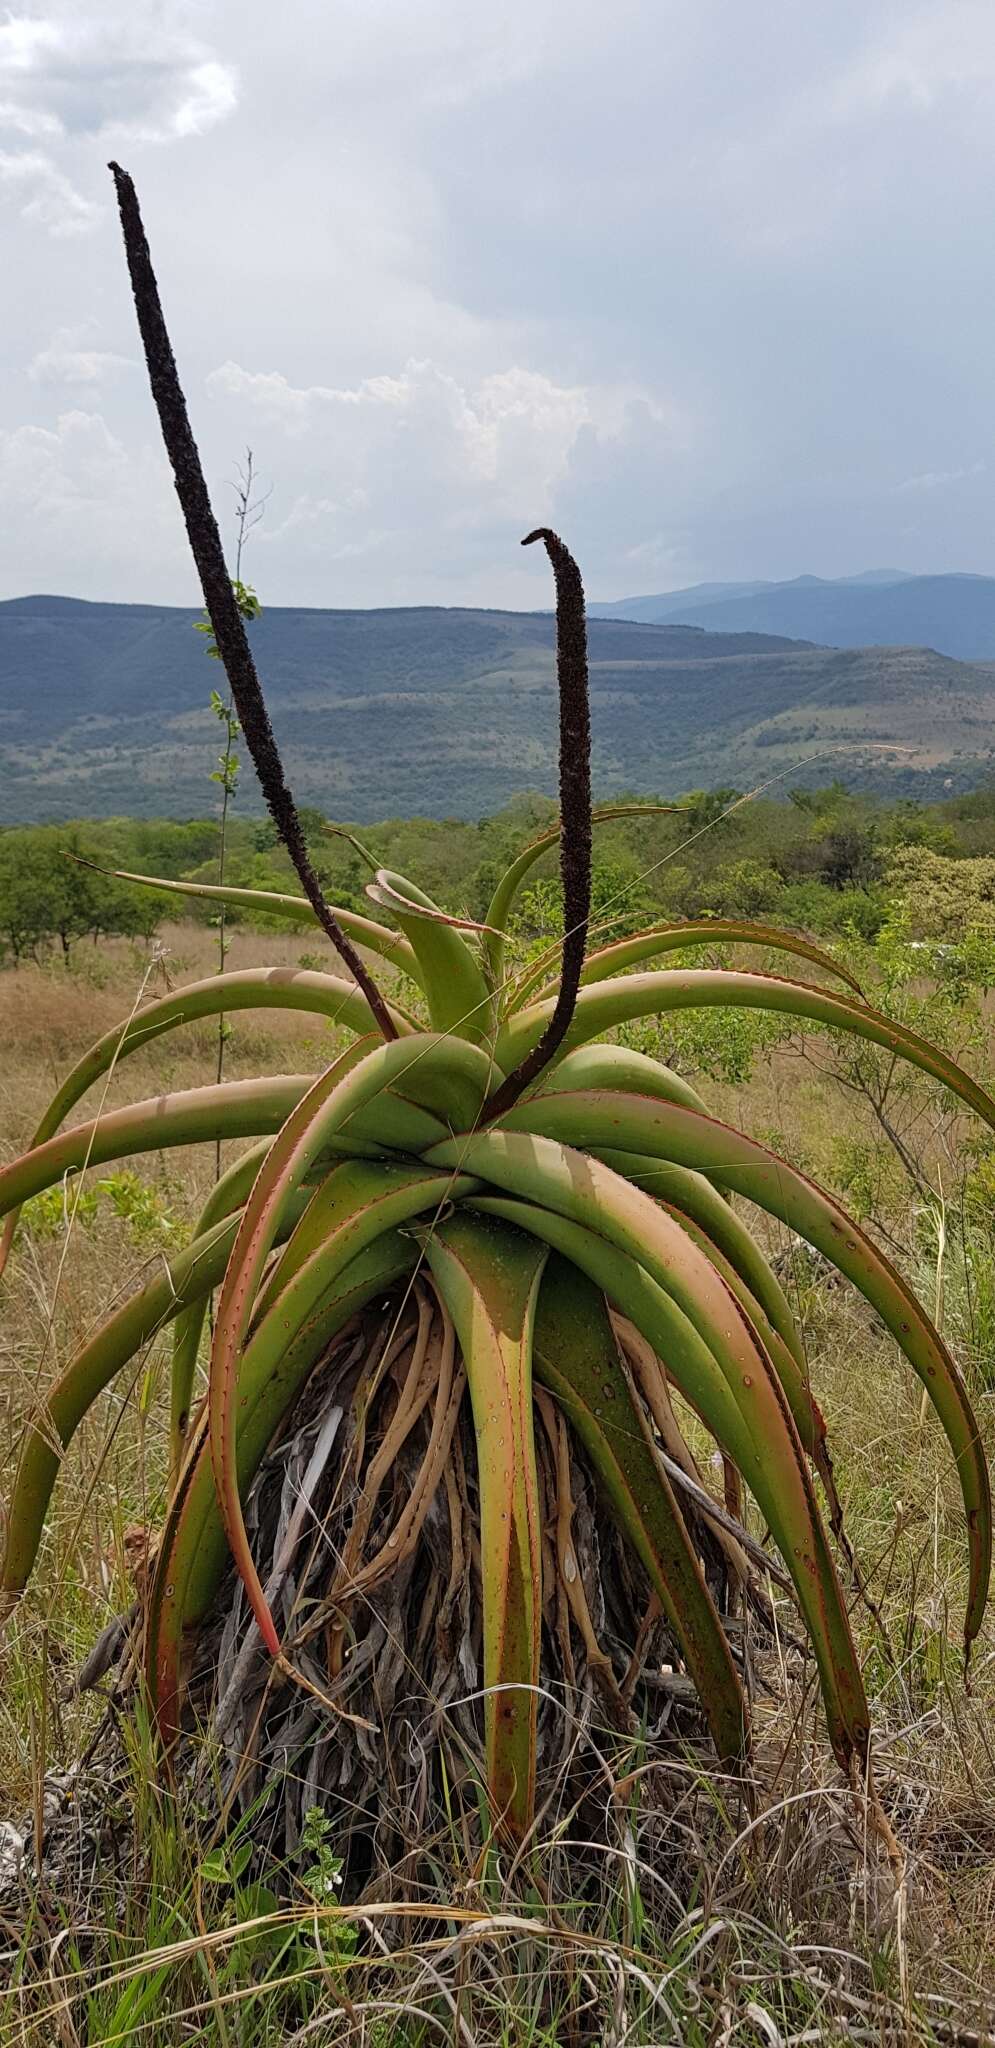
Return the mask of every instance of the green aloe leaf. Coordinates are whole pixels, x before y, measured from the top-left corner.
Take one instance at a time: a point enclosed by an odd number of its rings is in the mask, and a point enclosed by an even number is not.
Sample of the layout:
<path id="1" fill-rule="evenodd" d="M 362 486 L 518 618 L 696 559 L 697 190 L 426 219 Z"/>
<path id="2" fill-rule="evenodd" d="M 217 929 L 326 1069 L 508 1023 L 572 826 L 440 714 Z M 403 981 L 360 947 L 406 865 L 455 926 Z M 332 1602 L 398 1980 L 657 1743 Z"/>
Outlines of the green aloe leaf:
<path id="1" fill-rule="evenodd" d="M 151 1585 L 145 1637 L 145 1668 L 158 1734 L 167 1749 L 178 1732 L 185 1648 L 217 1593 L 229 1552 L 215 1485 L 205 1419 L 191 1447 L 168 1512 Z M 272 1438 L 324 1350 L 351 1317 L 413 1267 L 417 1251 L 413 1240 L 394 1232 L 381 1237 L 337 1277 L 295 1334 L 284 1332 L 285 1342 L 243 1361 L 237 1446 L 238 1484 L 246 1490 Z"/>
<path id="2" fill-rule="evenodd" d="M 543 1072 L 534 1093 L 522 1100 L 539 1101 L 550 1095 L 590 1088 L 609 1088 L 636 1093 L 654 1093 L 664 1100 L 671 1100 L 708 1115 L 707 1105 L 691 1083 L 654 1058 L 622 1046 L 599 1043 L 576 1047 Z"/>
<path id="3" fill-rule="evenodd" d="M 112 1379 L 158 1331 L 190 1304 L 206 1298 L 222 1277 L 237 1231 L 237 1216 L 218 1221 L 181 1252 L 171 1254 L 163 1269 L 140 1292 L 114 1312 L 82 1348 L 46 1394 L 40 1409 L 26 1430 L 7 1516 L 7 1533 L 0 1590 L 7 1596 L 19 1595 L 31 1571 L 63 1455 L 89 1408 Z"/>
<path id="4" fill-rule="evenodd" d="M 162 1034 L 198 1020 L 245 1009 L 276 1008 L 317 1014 L 360 1034 L 369 1033 L 371 1018 L 365 999 L 355 985 L 335 976 L 294 969 L 258 969 L 210 977 L 150 1004 L 108 1032 L 82 1056 L 53 1097 L 34 1134 L 30 1149 L 44 1145 L 59 1129 L 72 1108 L 103 1075 Z M 0 1274 L 8 1258 L 17 1223 L 16 1214 L 9 1216 L 0 1239 Z M 398 1012 L 391 1012 L 399 1035 L 406 1035 L 411 1028 Z"/>
<path id="5" fill-rule="evenodd" d="M 532 1327 L 546 1249 L 533 1239 L 490 1220 L 459 1213 L 425 1237 L 425 1252 L 432 1274 L 453 1319 L 463 1354 L 472 1404 L 478 1456 L 484 1651 L 485 1715 L 488 1785 L 496 1825 L 519 1839 L 531 1824 L 534 1809 L 537 1694 L 541 1619 L 541 1536 L 532 1411 Z"/>
<path id="6" fill-rule="evenodd" d="M 643 1187 L 673 1216 L 703 1250 L 737 1300 L 772 1361 L 789 1404 L 800 1441 L 826 1487 L 831 1507 L 831 1526 L 842 1531 L 842 1512 L 836 1490 L 823 1415 L 812 1393 L 798 1333 L 791 1348 L 769 1320 L 757 1296 L 717 1239 L 694 1212 L 695 1203 L 682 1203 L 673 1189 L 673 1178 L 685 1169 L 665 1168 L 666 1194 L 657 1183 L 662 1172 L 658 1162 L 608 1148 L 593 1148 L 593 1155 L 636 1186 Z M 711 1188 L 712 1198 L 734 1223 L 738 1220 Z M 701 1176 L 688 1173 L 687 1180 L 711 1187 Z"/>
<path id="7" fill-rule="evenodd" d="M 862 1002 L 864 997 L 858 981 L 835 957 L 798 934 L 744 920 L 708 918 L 661 927 L 624 938 L 588 954 L 581 977 L 583 987 L 605 980 L 646 960 L 698 946 L 732 944 L 756 946 L 802 958 L 842 980 Z M 517 1010 L 538 985 L 534 975 L 520 985 L 509 1010 Z M 541 988 L 535 999 L 538 1003 L 555 995 L 555 983 Z"/>
<path id="8" fill-rule="evenodd" d="M 752 1236 L 704 1175 L 675 1168 L 671 1179 L 653 1192 L 671 1201 L 705 1230 L 750 1290 L 773 1330 L 777 1332 L 802 1369 L 805 1363 L 801 1339 L 784 1292 Z M 612 1089 L 674 1102 L 708 1116 L 708 1110 L 695 1089 L 655 1059 L 625 1048 L 601 1044 L 578 1048 L 545 1073 L 534 1101 L 539 1104 L 551 1096 L 591 1089 Z M 534 1123 L 529 1117 L 527 1126 L 539 1130 L 549 1127 L 540 1110 Z"/>
<path id="9" fill-rule="evenodd" d="M 718 1437 L 741 1471 L 765 1515 L 790 1573 L 815 1649 L 833 1747 L 845 1768 L 866 1755 L 868 1724 L 866 1702 L 839 1584 L 804 1454 L 778 1375 L 755 1330 L 715 1268 L 677 1223 L 647 1197 L 601 1163 L 551 1139 L 501 1129 L 457 1140 L 462 1168 L 596 1231 L 627 1259 L 638 1263 L 673 1299 L 721 1372 L 731 1402 Z M 438 1165 L 452 1164 L 452 1140 L 428 1155 Z M 617 1287 L 604 1288 L 623 1308 Z"/>
<path id="10" fill-rule="evenodd" d="M 653 1187 L 644 1162 L 648 1157 L 689 1166 L 772 1213 L 829 1259 L 863 1294 L 890 1331 L 928 1393 L 955 1457 L 964 1502 L 970 1559 L 970 1580 L 965 1628 L 969 1642 L 978 1632 L 986 1605 L 991 1566 L 992 1510 L 986 1459 L 976 1417 L 953 1359 L 902 1276 L 838 1203 L 779 1156 L 729 1126 L 674 1103 L 626 1094 L 588 1090 L 544 1099 L 540 1117 L 539 1104 L 520 1104 L 507 1116 L 507 1127 L 526 1131 L 531 1125 L 568 1143 L 582 1133 L 588 1146 L 637 1155 L 631 1166 Z"/>
<path id="11" fill-rule="evenodd" d="M 258 1136 L 278 1130 L 310 1085 L 308 1077 L 279 1076 L 271 1078 L 207 1086 L 156 1097 L 113 1111 L 52 1138 L 0 1170 L 0 1215 L 6 1214 L 70 1173 L 130 1156 L 195 1143 Z M 361 1139 L 341 1138 L 335 1145 L 344 1155 L 368 1150 Z"/>
<path id="12" fill-rule="evenodd" d="M 387 907 L 406 935 L 416 954 L 433 1028 L 481 1043 L 487 1036 L 490 1017 L 490 995 L 482 969 L 457 927 L 420 889 L 393 871 L 378 870 L 376 881 L 367 885 L 366 893 L 375 902 Z"/>
<path id="13" fill-rule="evenodd" d="M 99 864 L 84 860 L 79 864 L 90 867 L 112 879 L 190 898 L 215 901 L 229 907 L 276 916 L 320 929 L 311 904 L 304 897 L 258 889 L 157 877 L 103 868 Z M 356 944 L 384 959 L 417 982 L 419 975 L 417 960 L 408 942 L 394 931 L 362 915 L 332 904 L 331 910 L 341 927 Z"/>
<path id="14" fill-rule="evenodd" d="M 170 1479 L 174 1484 L 180 1468 L 189 1421 L 189 1413 L 201 1339 L 210 1298 L 210 1289 L 184 1305 L 175 1319 L 170 1380 Z M 248 1195 L 269 1148 L 269 1140 L 264 1140 L 260 1145 L 253 1147 L 225 1172 L 215 1184 L 202 1209 L 193 1233 L 195 1241 L 242 1206 Z"/>
<path id="15" fill-rule="evenodd" d="M 556 824 L 528 844 L 509 866 L 495 888 L 486 913 L 485 956 L 489 981 L 493 990 L 498 990 L 502 980 L 508 926 L 515 900 L 525 878 L 539 859 L 560 840 L 561 826 L 558 819 Z M 591 822 L 593 827 L 619 818 L 677 813 L 684 807 L 664 804 L 600 805 L 592 811 Z"/>
<path id="16" fill-rule="evenodd" d="M 218 1303 L 211 1359 L 208 1400 L 211 1453 L 226 1532 L 263 1638 L 273 1655 L 280 1646 L 253 1560 L 240 1505 L 236 1472 L 236 1415 L 239 1360 L 252 1316 L 264 1268 L 288 1203 L 339 1134 L 355 1126 L 357 1117 L 399 1080 L 427 1100 L 468 1105 L 472 1115 L 480 1102 L 489 1067 L 485 1055 L 465 1042 L 454 1045 L 442 1037 L 427 1034 L 396 1040 L 373 1051 L 343 1075 L 337 1062 L 320 1077 L 293 1111 L 267 1155 L 247 1200 Z M 378 1202 L 358 1195 L 359 1216 L 349 1226 L 360 1238 L 345 1255 L 349 1258 L 375 1235 L 418 1212 L 418 1203 L 378 1222 Z M 399 1168 L 404 1189 L 429 1182 L 441 1191 L 445 1183 L 422 1167 Z M 360 1186 L 398 1185 L 376 1177 L 381 1170 L 369 1163 L 360 1173 Z"/>
<path id="17" fill-rule="evenodd" d="M 730 970 L 674 970 L 628 976 L 581 989 L 566 1042 L 568 1047 L 581 1044 L 636 1017 L 663 1014 L 684 1008 L 739 1007 L 766 1009 L 852 1033 L 906 1059 L 949 1089 L 995 1129 L 995 1103 L 987 1091 L 946 1055 L 906 1027 L 867 1006 L 832 992 L 777 977 Z M 511 1071 L 540 1040 L 554 1008 L 550 1000 L 525 1009 L 506 1024 L 497 1041 L 496 1056 L 504 1071 Z"/>
<path id="18" fill-rule="evenodd" d="M 555 1255 L 547 1266 L 540 1291 L 533 1341 L 534 1374 L 554 1395 L 585 1448 L 630 1545 L 643 1564 L 674 1629 L 695 1682 L 720 1759 L 738 1765 L 748 1746 L 748 1715 L 738 1673 L 670 1482 L 656 1454 L 623 1366 L 602 1293 L 568 1261 Z"/>

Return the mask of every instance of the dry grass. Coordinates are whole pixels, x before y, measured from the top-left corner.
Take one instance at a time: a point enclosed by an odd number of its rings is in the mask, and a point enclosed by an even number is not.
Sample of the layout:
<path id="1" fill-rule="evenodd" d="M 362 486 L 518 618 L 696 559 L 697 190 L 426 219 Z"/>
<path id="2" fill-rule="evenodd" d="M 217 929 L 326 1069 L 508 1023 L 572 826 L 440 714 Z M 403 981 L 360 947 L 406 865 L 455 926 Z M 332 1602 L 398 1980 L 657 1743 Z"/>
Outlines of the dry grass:
<path id="1" fill-rule="evenodd" d="M 681 2005 L 683 2038 L 705 2042 L 871 2039 L 917 2039 L 986 2038 L 983 2012 L 995 2008 L 995 1631 L 989 1621 L 975 1650 L 969 1693 L 963 1688 L 958 1637 L 964 1590 L 962 1517 L 954 1474 L 937 1428 L 920 1420 L 920 1388 L 848 1290 L 806 1280 L 798 1286 L 815 1388 L 827 1415 L 851 1539 L 867 1567 L 880 1621 L 858 1603 L 854 1613 L 875 1720 L 880 1792 L 907 1856 L 907 1882 L 898 1916 L 880 1853 L 827 1756 L 811 1687 L 792 1683 L 758 1704 L 758 1766 L 764 1789 L 757 1831 L 711 1860 L 685 1928 L 667 1930 L 668 1956 L 681 1955 L 681 1982 L 708 1986 L 698 2018 Z M 0 1721 L 1 1818 L 30 1810 L 43 1775 L 72 1763 L 95 1723 L 94 1701 L 69 1699 L 66 1681 L 107 1618 L 131 1599 L 128 1529 L 157 1519 L 166 1457 L 162 1352 L 152 1351 L 132 1388 L 110 1391 L 78 1436 L 59 1489 L 36 1576 L 8 1633 Z M 20 1149 L 67 1064 L 130 1010 L 146 975 L 150 991 L 214 972 L 217 939 L 206 929 L 178 925 L 163 932 L 161 961 L 121 941 L 81 951 L 71 974 L 56 966 L 0 974 L 0 1141 L 7 1156 Z M 107 1205 L 73 1237 L 24 1234 L 4 1290 L 0 1361 L 0 1456 L 5 1490 L 18 1435 L 36 1388 L 55 1372 L 142 1263 L 160 1254 Z M 496 2030 L 500 1987 L 562 1970 L 565 1934 L 531 1919 L 527 1939 L 493 1918 L 510 1903 L 467 1872 L 459 1903 L 449 1900 L 447 1930 L 408 1941 L 395 1928 L 378 1963 L 382 2023 L 398 1999 L 452 2002 L 461 1984 L 471 1988 L 450 2033 L 360 2030 L 361 1971 L 352 1982 L 327 2040 L 457 2039 L 553 2041 L 557 2032 Z M 824 1078 L 780 1054 L 742 1090 L 708 1089 L 717 1109 L 754 1131 L 782 1130 L 799 1160 L 829 1166 L 840 1131 L 839 1103 Z M 336 1045 L 334 1032 L 314 1019 L 238 1016 L 225 1056 L 228 1074 L 314 1070 Z M 208 1024 L 176 1033 L 131 1058 L 111 1082 L 108 1103 L 213 1079 L 217 1030 Z M 616 1971 L 621 2012 L 629 2013 L 639 1970 L 663 1968 L 651 1931 L 632 1924 L 631 1901 L 569 1967 L 604 1988 Z M 214 1175 L 209 1147 L 198 1160 L 134 1161 L 177 1229 L 190 1225 Z M 318 942 L 235 933 L 228 965 L 297 964 Z M 995 1394 L 974 1385 L 984 1431 L 995 1453 Z M 776 2005 L 775 1984 L 795 1972 L 794 2031 Z M 645 2021 L 622 2042 L 677 2038 Z M 695 1962 L 697 1937 L 718 1919 L 724 1927 Z M 889 1989 L 887 2014 L 875 2004 L 875 1970 Z M 460 1913 L 480 1916 L 475 1935 L 461 1933 Z M 236 2022 L 221 2020 L 217 2039 L 236 2039 Z M 612 1874 L 605 1899 L 630 1896 Z M 154 1945 L 156 1922 L 149 1917 L 143 1947 Z M 753 2004 L 770 2022 L 741 2017 Z"/>

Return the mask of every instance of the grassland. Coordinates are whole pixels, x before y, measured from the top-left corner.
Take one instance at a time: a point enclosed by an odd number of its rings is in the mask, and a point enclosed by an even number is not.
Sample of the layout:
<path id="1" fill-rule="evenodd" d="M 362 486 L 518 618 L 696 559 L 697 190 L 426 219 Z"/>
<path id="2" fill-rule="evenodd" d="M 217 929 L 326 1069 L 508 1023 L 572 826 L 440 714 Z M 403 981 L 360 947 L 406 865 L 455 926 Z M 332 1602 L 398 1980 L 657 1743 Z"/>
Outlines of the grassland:
<path id="1" fill-rule="evenodd" d="M 957 1635 L 964 1588 L 962 1527 L 953 1474 L 910 1378 L 862 1307 L 802 1259 L 791 1266 L 817 1393 L 828 1415 L 850 1536 L 866 1565 L 878 1617 L 854 1602 L 876 1728 L 876 1768 L 883 1803 L 902 1845 L 907 1873 L 898 1894 L 863 1803 L 842 1787 L 826 1748 L 807 1667 L 784 1644 L 759 1665 L 757 1820 L 735 1819 L 724 1788 L 678 1756 L 669 1866 L 676 1900 L 665 1925 L 648 1918 L 639 1863 L 638 1771 L 627 1790 L 618 1862 L 606 1858 L 602 1898 L 581 1915 L 502 1870 L 466 1867 L 450 1852 L 433 1920 L 408 1924 L 384 1901 L 368 1915 L 355 1948 L 337 1907 L 315 1909 L 315 1881 L 295 1894 L 292 1950 L 240 1936 L 239 1894 L 219 1878 L 200 1827 L 147 1788 L 142 1733 L 132 1736 L 131 1833 L 112 1883 L 95 1889 L 84 1927 L 43 1879 L 27 1924 L 6 1904 L 0 1963 L 0 2042 L 245 2042 L 464 2042 L 764 2043 L 988 2040 L 995 2006 L 995 1629 L 988 1622 L 964 1692 Z M 995 1451 L 995 1378 L 985 1305 L 993 1261 L 983 1202 L 987 1156 L 968 1151 L 964 1127 L 915 1094 L 899 1102 L 900 1130 L 920 1185 L 897 1162 L 866 1097 L 827 1041 L 766 1040 L 758 1031 L 746 1047 L 684 1036 L 676 1056 L 711 1071 L 704 1085 L 714 1106 L 826 1179 L 861 1193 L 865 1214 L 938 1306 Z M 36 1580 L 8 1632 L 0 1726 L 1 1817 L 42 1831 L 44 1794 L 83 1752 L 103 1707 L 93 1693 L 74 1699 L 69 1679 L 105 1622 L 134 1597 L 135 1530 L 156 1523 L 165 1470 L 164 1352 L 150 1354 L 134 1387 L 110 1394 L 71 1450 Z M 26 1229 L 3 1295 L 0 1444 L 5 1480 L 30 1403 L 112 1299 L 184 1233 L 212 1179 L 214 1158 L 206 1147 L 197 1164 L 131 1162 L 68 1228 L 50 1204 Z M 204 926 L 170 925 L 148 947 L 122 938 L 77 946 L 69 966 L 53 960 L 0 972 L 0 1125 L 5 1156 L 23 1144 L 66 1064 L 146 994 L 214 970 L 217 940 Z M 313 1070 L 335 1047 L 334 1033 L 315 1022 L 240 1017 L 225 1050 L 227 1073 Z M 155 1043 L 109 1085 L 107 1104 L 213 1078 L 217 1027 L 204 1025 Z M 234 929 L 228 965 L 297 964 L 314 941 Z M 948 1026 L 979 1071 L 993 1071 L 995 1024 L 985 995 Z M 946 1250 L 938 1239 L 927 1187 L 948 1199 Z M 280 1975 L 301 1981 L 290 2017 Z"/>

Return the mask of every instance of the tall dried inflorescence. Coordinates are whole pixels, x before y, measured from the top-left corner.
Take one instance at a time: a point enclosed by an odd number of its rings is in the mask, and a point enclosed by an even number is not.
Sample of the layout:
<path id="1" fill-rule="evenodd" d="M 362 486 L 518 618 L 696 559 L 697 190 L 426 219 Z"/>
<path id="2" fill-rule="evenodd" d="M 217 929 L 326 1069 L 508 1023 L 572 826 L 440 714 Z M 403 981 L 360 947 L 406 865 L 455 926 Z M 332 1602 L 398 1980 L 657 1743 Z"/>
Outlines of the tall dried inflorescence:
<path id="1" fill-rule="evenodd" d="M 133 180 L 115 163 L 111 164 L 140 333 L 159 421 L 215 641 L 230 684 L 238 716 L 267 803 L 318 922 L 361 987 L 383 1036 L 394 1035 L 389 1011 L 363 960 L 326 903 L 310 859 L 297 813 L 285 776 L 232 584 L 171 348 Z"/>
<path id="2" fill-rule="evenodd" d="M 540 1041 L 499 1087 L 488 1105 L 488 1115 L 496 1118 L 509 1109 L 551 1060 L 564 1039 L 574 1012 L 586 953 L 590 907 L 592 843 L 591 741 L 585 603 L 581 575 L 573 557 L 559 536 L 545 527 L 528 534 L 523 546 L 542 539 L 552 564 L 556 591 L 556 650 L 559 705 L 560 859 L 563 899 L 564 933 L 560 981 L 554 1011 Z"/>

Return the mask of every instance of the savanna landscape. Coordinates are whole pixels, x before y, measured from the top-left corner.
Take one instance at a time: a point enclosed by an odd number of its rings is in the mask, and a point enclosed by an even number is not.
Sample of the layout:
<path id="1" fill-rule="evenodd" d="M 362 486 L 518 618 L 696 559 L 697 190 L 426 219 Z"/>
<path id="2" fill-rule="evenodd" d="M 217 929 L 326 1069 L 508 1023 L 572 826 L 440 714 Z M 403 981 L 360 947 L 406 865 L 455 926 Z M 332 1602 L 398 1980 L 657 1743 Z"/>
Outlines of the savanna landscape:
<path id="1" fill-rule="evenodd" d="M 206 1723 L 190 1756 L 196 1795 L 171 1798 L 127 1659 L 101 1667 L 107 1628 L 140 1607 L 170 1485 L 170 1329 L 146 1344 L 82 1423 L 59 1479 L 32 1579 L 7 1628 L 3 1717 L 5 1813 L 23 1838 L 21 1881 L 6 1897 L 11 2029 L 42 2038 L 63 2006 L 85 2039 L 166 2038 L 176 2015 L 201 2038 L 267 2038 L 321 2023 L 330 2039 L 428 2039 L 460 2011 L 476 2039 L 588 2039 L 620 2009 L 632 2040 L 660 2040 L 660 2010 L 684 2038 L 855 2038 L 984 2038 L 990 2001 L 992 1639 L 986 1619 L 962 1682 L 966 1555 L 956 1470 L 922 1390 L 873 1312 L 789 1226 L 753 1212 L 760 1243 L 787 1292 L 829 1434 L 847 1537 L 866 1574 L 849 1610 L 871 1712 L 875 1790 L 902 1857 L 899 1879 L 867 1805 L 839 1773 L 789 1587 L 750 1559 L 764 1607 L 750 1616 L 754 1811 L 673 1703 L 655 1742 L 628 1723 L 581 1635 L 574 1648 L 575 1732 L 560 1763 L 563 1785 L 521 1861 L 479 1851 L 451 1804 L 425 1806 L 399 1777 L 389 1883 L 357 1875 L 357 1824 L 347 1796 L 314 1792 L 274 1803 L 257 1776 L 241 1795 L 227 1744 Z M 592 949 L 685 919 L 698 927 L 695 966 L 784 968 L 771 951 L 730 940 L 721 921 L 807 931 L 887 1014 L 934 1040 L 976 1074 L 990 1072 L 995 961 L 995 795 L 887 807 L 836 785 L 783 800 L 690 794 L 674 811 L 609 819 L 594 829 Z M 614 1040 L 700 1088 L 710 1108 L 833 1189 L 912 1283 L 953 1349 L 986 1441 L 992 1437 L 992 1136 L 937 1085 L 878 1049 L 764 1010 L 680 1011 L 621 1025 Z M 211 817 L 191 824 L 97 821 L 5 832 L 1 999 L 6 1156 L 28 1143 L 58 1082 L 93 1043 L 183 985 L 245 970 L 321 971 L 321 932 L 260 903 L 183 899 L 121 883 L 72 857 L 216 887 L 220 825 Z M 10 1488 L 26 1418 L 107 1314 L 188 1247 L 219 1170 L 212 1143 L 187 1151 L 137 1152 L 31 1198 L 4 1279 L 4 1471 Z M 206 1085 L 269 1073 L 318 1073 L 349 1041 L 330 1017 L 260 1011 L 198 1020 L 133 1052 L 69 1118 Z M 549 830 L 556 806 L 533 795 L 478 826 L 399 820 L 364 830 L 378 861 L 421 874 L 450 913 L 480 921 L 513 848 Z M 510 924 L 508 970 L 520 978 L 556 960 L 562 928 L 555 845 L 524 881 Z M 239 818 L 228 827 L 227 870 L 234 888 L 298 895 L 291 862 L 266 821 Z M 329 898 L 362 915 L 362 863 L 354 845 L 307 814 L 307 842 Z M 721 1502 L 724 1474 L 696 1415 L 677 1404 L 702 1483 Z M 746 1499 L 737 1513 L 764 1546 L 766 1521 Z M 246 1149 L 232 1140 L 219 1148 L 222 1172 Z M 574 1505 L 581 1531 L 596 1507 L 593 1493 Z M 29 874 L 33 929 L 15 884 Z M 388 965 L 388 991 L 413 993 Z"/>
<path id="2" fill-rule="evenodd" d="M 596 193 L 540 265 L 544 289 L 579 291 L 555 382 L 521 363 L 467 380 L 395 345 L 476 348 L 485 324 L 451 189 L 448 222 L 468 270 L 465 306 L 428 290 L 427 239 L 376 221 L 378 156 L 355 144 L 395 56 L 389 36 L 359 68 L 335 166 L 363 203 L 326 274 L 316 184 L 283 208 L 266 292 L 240 233 L 200 243 L 212 203 L 198 180 L 174 236 L 175 193 L 110 161 L 99 205 L 52 158 L 96 136 L 148 166 L 229 118 L 242 77 L 164 9 L 162 21 L 117 25 L 134 117 L 100 54 L 109 28 L 30 15 L 0 25 L 0 123 L 32 148 L 0 159 L 20 220 L 78 248 L 110 215 L 131 354 L 96 347 L 97 313 L 60 328 L 27 362 L 20 389 L 76 394 L 52 425 L 0 430 L 14 563 L 72 561 L 65 594 L 26 594 L 18 566 L 0 620 L 0 2047 L 458 2048 L 981 2048 L 995 2039 L 995 1515 L 995 579 L 960 567 L 935 505 L 984 499 L 986 459 L 914 437 L 955 356 L 966 379 L 970 321 L 912 371 L 911 322 L 865 401 L 840 296 L 837 378 L 819 378 L 820 322 L 777 350 L 784 413 L 832 419 L 819 470 L 794 429 L 772 453 L 773 386 L 743 486 L 740 445 L 708 424 L 695 323 L 669 367 L 684 403 L 636 375 L 636 333 L 670 346 L 657 309 L 612 329 L 631 263 L 603 299 L 576 265 Z M 529 112 L 534 51 L 459 40 L 428 86 L 388 4 L 405 63 L 396 127 L 429 108 L 441 134 L 491 97 Z M 806 136 L 902 102 L 930 120 L 951 60 L 925 35 L 804 101 Z M 196 421 L 233 398 L 267 423 L 299 481 L 286 516 L 246 447 L 220 524 Z M 208 357 L 190 327 L 221 287 L 232 347 L 292 330 L 296 376 Z M 293 233 L 307 215 L 299 276 L 334 297 L 351 383 L 332 384 L 294 304 Z M 545 163 L 513 210 L 522 297 L 549 198 Z M 749 262 L 774 264 L 791 210 L 780 196 L 750 209 Z M 746 318 L 725 371 L 748 412 L 767 372 Z M 836 574 L 754 575 L 774 546 L 792 563 L 804 520 Z M 853 534 L 940 567 L 840 571 Z M 894 430 L 912 473 L 844 485 L 846 433 L 856 474 Z M 349 281 L 357 264 L 383 304 L 364 356 Z M 481 589 L 514 506 L 516 560 L 491 607 Z M 615 381 L 581 382 L 583 349 L 611 332 Z M 587 600 L 587 552 L 610 590 L 666 581 L 656 594 Z M 539 332 L 500 303 L 506 344 L 527 357 Z M 84 405 L 117 380 L 122 440 Z M 84 488 L 60 470 L 63 446 L 84 442 L 92 468 Z M 370 28 L 341 10 L 343 76 Z M 688 207 L 713 166 L 687 134 Z M 328 434 L 344 468 L 318 490 L 312 465 Z M 172 602 L 139 601 L 127 555 Z M 624 121 L 610 163 L 633 201 Z M 749 150 L 712 152 L 738 188 Z M 620 509 L 627 474 L 642 502 L 637 529 Z M 295 112 L 293 176 L 311 129 Z M 523 480 L 542 523 L 517 522 Z M 683 502 L 662 521 L 659 476 Z M 313 603 L 318 561 L 336 602 Z M 571 37 L 604 37 L 580 8 Z"/>

